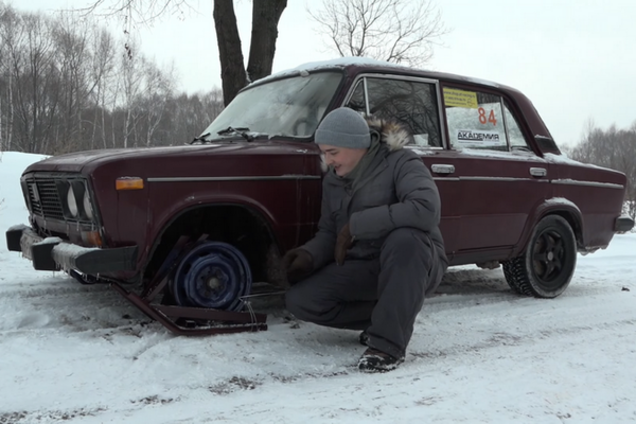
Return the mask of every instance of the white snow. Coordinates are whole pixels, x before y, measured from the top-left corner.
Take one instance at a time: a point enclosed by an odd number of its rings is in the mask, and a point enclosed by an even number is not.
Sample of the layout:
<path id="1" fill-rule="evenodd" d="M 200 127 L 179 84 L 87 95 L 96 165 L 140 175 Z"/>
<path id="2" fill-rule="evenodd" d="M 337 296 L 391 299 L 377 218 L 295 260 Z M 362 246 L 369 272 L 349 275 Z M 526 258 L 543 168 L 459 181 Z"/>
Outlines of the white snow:
<path id="1" fill-rule="evenodd" d="M 597 169 L 615 171 L 615 170 L 605 167 L 589 163 L 584 163 L 573 159 L 569 157 L 564 153 L 560 155 L 552 154 L 553 153 L 548 153 L 543 156 L 549 162 L 557 164 L 562 164 L 578 166 L 592 167 Z"/>
<path id="2" fill-rule="evenodd" d="M 61 243 L 53 248 L 53 251 L 57 253 L 62 256 L 71 256 L 76 257 L 80 255 L 92 251 L 99 249 L 95 247 L 87 248 L 67 243 Z"/>
<path id="3" fill-rule="evenodd" d="M 521 151 L 498 151 L 485 149 L 465 148 L 455 146 L 459 153 L 487 158 L 492 158 L 523 161 L 532 162 L 544 162 L 541 158 L 537 157 L 534 153 Z"/>
<path id="4" fill-rule="evenodd" d="M 610 183 L 606 183 L 594 181 L 586 181 L 576 180 L 568 178 L 563 179 L 557 179 L 551 180 L 551 183 L 555 184 L 578 185 L 588 186 L 609 188 L 624 189 L 624 187 L 622 184 Z"/>
<path id="5" fill-rule="evenodd" d="M 46 237 L 46 238 L 39 242 L 38 245 L 63 243 L 62 242 L 64 241 L 59 237 Z"/>
<path id="6" fill-rule="evenodd" d="M 406 361 L 399 369 L 383 375 L 360 374 L 353 366 L 364 348 L 357 343 L 357 333 L 288 320 L 279 298 L 257 307 L 268 312 L 268 331 L 193 338 L 174 336 L 158 324 L 149 320 L 106 286 L 82 286 L 62 273 L 34 272 L 29 261 L 0 243 L 0 377 L 0 423 L 359 423 L 615 423 L 636 421 L 636 282 L 636 234 L 617 235 L 607 249 L 581 257 L 570 287 L 558 299 L 546 300 L 515 296 L 507 287 L 500 269 L 483 271 L 474 267 L 450 268 L 436 296 L 426 301 L 416 324 Z M 40 157 L 5 152 L 0 165 L 0 229 L 3 233 L 10 225 L 28 223 L 19 184 L 19 174 L 26 165 Z"/>
<path id="7" fill-rule="evenodd" d="M 404 146 L 405 149 L 411 150 L 415 153 L 421 156 L 428 155 L 437 155 L 440 151 L 441 150 L 435 149 L 429 149 L 421 148 L 410 146 Z"/>
<path id="8" fill-rule="evenodd" d="M 558 155 L 551 153 L 545 153 L 544 158 L 548 161 L 554 163 L 558 163 L 571 165 L 584 166 L 582 162 L 569 158 L 568 156 L 564 154 Z"/>
<path id="9" fill-rule="evenodd" d="M 370 66 L 376 66 L 389 67 L 401 69 L 411 69 L 406 66 L 393 63 L 370 58 L 360 57 L 339 57 L 339 58 L 327 60 L 304 63 L 299 65 L 298 66 L 277 72 L 257 80 L 250 84 L 261 83 L 268 80 L 278 78 L 284 76 L 295 75 L 308 76 L 309 72 L 327 68 L 333 68 L 349 66 L 349 65 Z"/>
<path id="10" fill-rule="evenodd" d="M 560 197 L 552 197 L 554 198 L 546 199 L 544 203 L 546 206 L 551 205 L 549 206 L 556 205 L 564 205 L 574 209 L 575 210 L 579 212 L 581 212 L 579 208 L 575 203 L 570 200 L 566 198 Z"/>
<path id="11" fill-rule="evenodd" d="M 296 75 L 307 76 L 310 72 L 328 68 L 346 67 L 351 65 L 366 66 L 375 66 L 388 67 L 406 70 L 425 70 L 408 66 L 365 57 L 348 56 L 346 57 L 340 57 L 332 59 L 304 63 L 292 68 L 286 69 L 254 81 L 249 84 L 261 83 L 270 79 L 278 78 L 284 76 Z M 475 77 L 460 75 L 455 76 L 477 84 L 494 87 L 501 86 L 495 82 Z"/>

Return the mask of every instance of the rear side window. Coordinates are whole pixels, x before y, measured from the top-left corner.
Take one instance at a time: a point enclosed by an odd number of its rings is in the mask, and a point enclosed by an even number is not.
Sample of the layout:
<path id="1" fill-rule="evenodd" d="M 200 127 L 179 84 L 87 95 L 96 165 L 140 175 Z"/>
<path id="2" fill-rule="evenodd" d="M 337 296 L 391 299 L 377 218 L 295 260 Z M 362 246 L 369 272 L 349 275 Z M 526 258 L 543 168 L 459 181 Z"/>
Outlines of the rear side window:
<path id="1" fill-rule="evenodd" d="M 504 101 L 504 115 L 505 117 L 510 147 L 512 151 L 532 151 L 525 138 L 517 120 L 511 112 L 509 103 L 506 101 Z"/>
<path id="2" fill-rule="evenodd" d="M 501 97 L 491 94 L 446 87 L 443 90 L 445 109 L 451 146 L 456 149 L 471 148 L 479 148 L 492 150 L 509 151 L 502 112 Z"/>
<path id="3" fill-rule="evenodd" d="M 451 147 L 459 150 L 467 148 L 502 151 L 532 151 L 507 101 L 499 95 L 449 87 L 443 87 L 443 93 L 444 103 Z"/>
<path id="4" fill-rule="evenodd" d="M 383 78 L 374 78 L 366 77 L 358 82 L 346 106 L 358 111 L 383 118 L 393 119 L 403 123 L 408 127 L 414 138 L 415 145 L 438 147 L 442 146 L 435 84 L 430 83 Z"/>

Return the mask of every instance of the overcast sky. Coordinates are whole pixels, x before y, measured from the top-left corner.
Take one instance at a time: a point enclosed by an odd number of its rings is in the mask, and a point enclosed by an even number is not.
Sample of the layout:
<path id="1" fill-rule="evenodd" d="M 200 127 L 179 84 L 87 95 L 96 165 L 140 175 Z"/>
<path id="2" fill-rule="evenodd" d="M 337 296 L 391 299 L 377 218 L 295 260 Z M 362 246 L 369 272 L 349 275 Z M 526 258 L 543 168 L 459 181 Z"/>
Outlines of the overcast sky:
<path id="1" fill-rule="evenodd" d="M 433 70 L 454 73 L 486 79 L 512 86 L 528 94 L 559 144 L 572 144 L 578 142 L 588 119 L 593 119 L 596 125 L 605 128 L 612 124 L 624 129 L 636 122 L 636 48 L 632 45 L 636 40 L 636 0 L 436 0 L 435 4 L 442 13 L 443 22 L 451 30 L 442 40 L 445 46 L 438 46 L 428 67 Z M 140 28 L 137 33 L 144 53 L 167 65 L 173 61 L 179 73 L 181 89 L 190 92 L 220 87 L 220 73 L 212 13 L 212 0 L 189 0 L 194 10 L 179 16 L 166 16 L 147 28 Z M 334 54 L 327 52 L 306 10 L 308 4 L 315 8 L 321 3 L 317 0 L 290 0 L 281 18 L 273 72 L 294 67 L 301 63 L 334 58 Z M 18 9 L 48 11 L 61 7 L 80 7 L 90 4 L 91 0 L 14 0 L 11 4 Z M 250 0 L 237 0 L 235 7 L 246 59 L 249 46 L 251 4 Z M 121 34 L 123 24 L 112 20 L 109 26 Z"/>

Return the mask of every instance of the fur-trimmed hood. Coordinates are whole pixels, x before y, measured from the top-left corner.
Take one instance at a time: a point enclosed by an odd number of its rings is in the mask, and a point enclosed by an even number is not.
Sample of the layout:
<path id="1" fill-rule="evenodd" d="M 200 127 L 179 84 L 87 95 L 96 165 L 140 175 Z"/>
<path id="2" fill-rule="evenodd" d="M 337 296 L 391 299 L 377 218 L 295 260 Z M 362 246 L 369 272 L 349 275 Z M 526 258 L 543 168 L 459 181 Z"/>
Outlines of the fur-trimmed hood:
<path id="1" fill-rule="evenodd" d="M 413 137 L 406 125 L 396 120 L 391 119 L 387 119 L 371 116 L 366 119 L 373 137 L 374 133 L 380 136 L 380 141 L 386 144 L 390 152 L 401 149 L 405 145 L 413 142 Z"/>
<path id="2" fill-rule="evenodd" d="M 338 235 L 346 225 L 357 241 L 347 251 L 347 258 L 363 260 L 378 259 L 387 236 L 397 229 L 419 230 L 427 233 L 430 242 L 435 246 L 436 255 L 432 260 L 439 260 L 446 266 L 447 260 L 444 254 L 444 244 L 439 228 L 441 205 L 438 189 L 427 167 L 416 152 L 403 148 L 413 138 L 407 126 L 390 120 L 371 117 L 367 121 L 374 138 L 367 160 L 358 171 L 354 168 L 352 176 L 340 177 L 331 171 L 323 178 L 320 219 L 316 236 L 302 247 L 310 253 L 313 259 L 314 269 L 319 269 L 334 261 L 334 248 Z M 436 280 L 442 275 L 430 276 Z"/>
<path id="3" fill-rule="evenodd" d="M 390 152 L 396 151 L 401 149 L 406 145 L 413 142 L 413 137 L 406 125 L 394 119 L 387 119 L 374 116 L 370 116 L 365 119 L 369 127 L 372 137 L 380 137 L 380 142 L 385 144 Z M 329 169 L 324 160 L 324 155 L 320 154 L 322 172 L 325 172 Z"/>

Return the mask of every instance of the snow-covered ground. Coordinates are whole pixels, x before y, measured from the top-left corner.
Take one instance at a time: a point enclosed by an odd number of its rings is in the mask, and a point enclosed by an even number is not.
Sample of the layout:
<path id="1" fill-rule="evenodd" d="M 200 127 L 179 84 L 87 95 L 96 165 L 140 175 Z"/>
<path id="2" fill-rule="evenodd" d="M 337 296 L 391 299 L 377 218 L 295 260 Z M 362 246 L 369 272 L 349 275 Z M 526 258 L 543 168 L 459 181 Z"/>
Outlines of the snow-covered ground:
<path id="1" fill-rule="evenodd" d="M 482 270 L 472 267 L 450 268 L 437 296 L 427 301 L 420 315 L 405 363 L 392 373 L 373 375 L 359 373 L 354 366 L 363 349 L 357 342 L 357 333 L 286 320 L 280 301 L 267 304 L 269 331 L 197 338 L 176 337 L 146 318 L 105 286 L 81 286 L 61 273 L 35 272 L 28 261 L 0 245 L 0 423 L 326 423 L 372 422 L 387 423 L 510 423 L 615 423 L 636 421 L 636 234 L 617 235 L 608 249 L 579 258 L 578 268 L 569 289 L 557 299 L 545 300 L 515 296 L 506 286 L 501 270 Z M 27 214 L 19 187 L 19 174 L 36 156 L 4 152 L 0 159 L 0 232 L 14 224 L 26 222 Z"/>

